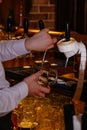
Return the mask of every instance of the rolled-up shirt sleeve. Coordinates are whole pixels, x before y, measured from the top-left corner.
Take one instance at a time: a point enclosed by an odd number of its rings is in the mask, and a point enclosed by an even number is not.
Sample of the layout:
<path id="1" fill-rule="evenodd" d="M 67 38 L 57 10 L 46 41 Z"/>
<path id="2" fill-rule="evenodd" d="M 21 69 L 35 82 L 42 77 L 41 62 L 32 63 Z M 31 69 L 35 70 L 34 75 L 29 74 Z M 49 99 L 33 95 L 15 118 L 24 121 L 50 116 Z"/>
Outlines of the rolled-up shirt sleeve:
<path id="1" fill-rule="evenodd" d="M 4 41 L 0 42 L 0 61 L 4 61 L 12 59 L 17 57 L 18 56 L 30 53 L 30 51 L 27 51 L 25 47 L 25 39 L 22 39 L 18 40 L 12 40 Z"/>
<path id="2" fill-rule="evenodd" d="M 1 62 L 2 61 L 9 60 L 17 57 L 18 56 L 23 55 L 28 53 L 30 52 L 26 50 L 25 45 L 25 39 L 20 39 L 22 40 L 9 40 L 0 42 L 0 116 L 6 115 L 6 114 L 14 109 L 22 99 L 24 99 L 28 94 L 28 87 L 26 83 L 24 82 L 23 81 L 11 87 L 10 86 L 9 82 L 6 80 L 5 73 L 3 66 Z"/>
<path id="3" fill-rule="evenodd" d="M 26 83 L 22 81 L 23 82 L 21 82 L 17 84 L 12 87 L 7 88 L 0 90 L 0 115 L 2 115 L 11 111 L 17 106 L 19 102 L 27 96 L 28 96 L 28 87 Z"/>

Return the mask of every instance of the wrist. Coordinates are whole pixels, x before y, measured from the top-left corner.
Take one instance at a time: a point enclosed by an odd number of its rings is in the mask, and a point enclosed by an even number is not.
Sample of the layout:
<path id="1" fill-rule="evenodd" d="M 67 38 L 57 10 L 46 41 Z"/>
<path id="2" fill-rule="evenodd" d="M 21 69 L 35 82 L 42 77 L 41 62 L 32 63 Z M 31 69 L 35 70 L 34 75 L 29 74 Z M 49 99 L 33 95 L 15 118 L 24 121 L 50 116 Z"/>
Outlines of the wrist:
<path id="1" fill-rule="evenodd" d="M 29 38 L 26 38 L 25 41 L 25 48 L 27 51 L 31 51 L 31 49 L 29 47 Z"/>

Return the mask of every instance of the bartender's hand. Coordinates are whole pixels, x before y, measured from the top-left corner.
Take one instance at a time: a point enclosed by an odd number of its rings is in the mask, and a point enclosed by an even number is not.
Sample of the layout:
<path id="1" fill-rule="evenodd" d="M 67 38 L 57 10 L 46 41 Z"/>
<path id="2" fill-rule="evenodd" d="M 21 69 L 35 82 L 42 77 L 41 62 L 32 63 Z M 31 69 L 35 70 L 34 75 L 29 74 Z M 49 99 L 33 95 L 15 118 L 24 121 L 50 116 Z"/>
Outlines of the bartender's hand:
<path id="1" fill-rule="evenodd" d="M 29 89 L 28 93 L 29 91 L 29 96 L 33 96 L 38 98 L 41 97 L 39 98 L 44 97 L 45 97 L 45 94 L 50 93 L 50 87 L 48 86 L 49 87 L 45 87 L 40 84 L 39 84 L 38 80 L 40 75 L 41 76 L 43 74 L 43 70 L 39 71 L 37 73 L 33 74 L 30 76 L 24 79 L 24 82 L 26 82 L 28 86 L 28 91 Z"/>
<path id="2" fill-rule="evenodd" d="M 41 30 L 41 31 L 37 33 L 33 36 L 31 38 L 27 38 L 25 41 L 25 47 L 29 52 L 29 50 L 32 51 L 43 51 L 53 48 L 55 43 L 57 42 L 57 39 L 55 38 L 51 38 L 51 37 L 48 33 L 49 30 L 48 29 L 45 29 Z"/>

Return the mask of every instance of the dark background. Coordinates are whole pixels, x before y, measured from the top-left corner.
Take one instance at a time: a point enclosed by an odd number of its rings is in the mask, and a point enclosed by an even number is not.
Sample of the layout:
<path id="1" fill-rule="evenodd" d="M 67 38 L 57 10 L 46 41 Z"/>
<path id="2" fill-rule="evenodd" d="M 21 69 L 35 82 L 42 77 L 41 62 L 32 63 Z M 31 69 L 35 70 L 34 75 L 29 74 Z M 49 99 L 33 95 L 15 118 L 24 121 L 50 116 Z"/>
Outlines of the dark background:
<path id="1" fill-rule="evenodd" d="M 56 30 L 60 30 L 60 31 L 64 30 L 65 26 L 65 22 L 70 22 L 71 30 L 81 33 L 87 33 L 87 21 L 86 23 L 87 17 L 87 11 L 86 7 L 87 9 L 87 4 L 86 0 L 55 0 L 56 7 L 55 12 L 56 10 L 56 15 L 55 20 L 56 18 L 55 22 L 55 26 Z"/>

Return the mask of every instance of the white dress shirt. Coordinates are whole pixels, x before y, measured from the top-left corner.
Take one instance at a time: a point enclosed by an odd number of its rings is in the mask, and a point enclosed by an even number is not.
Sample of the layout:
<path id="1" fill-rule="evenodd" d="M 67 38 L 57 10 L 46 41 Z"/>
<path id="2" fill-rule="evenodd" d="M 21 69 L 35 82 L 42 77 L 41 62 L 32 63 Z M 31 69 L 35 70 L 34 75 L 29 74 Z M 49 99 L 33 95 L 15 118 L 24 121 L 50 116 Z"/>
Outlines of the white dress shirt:
<path id="1" fill-rule="evenodd" d="M 25 39 L 21 39 L 23 40 L 19 40 L 15 41 L 16 40 L 10 41 L 11 40 L 7 41 L 1 41 L 0 44 L 0 116 L 2 116 L 13 110 L 23 98 L 25 98 L 28 94 L 28 87 L 26 83 L 24 82 L 23 81 L 17 84 L 12 87 L 10 87 L 10 85 L 8 81 L 6 80 L 5 76 L 5 72 L 3 66 L 1 62 L 12 59 L 20 55 L 26 54 L 29 53 L 25 48 L 24 43 Z"/>

